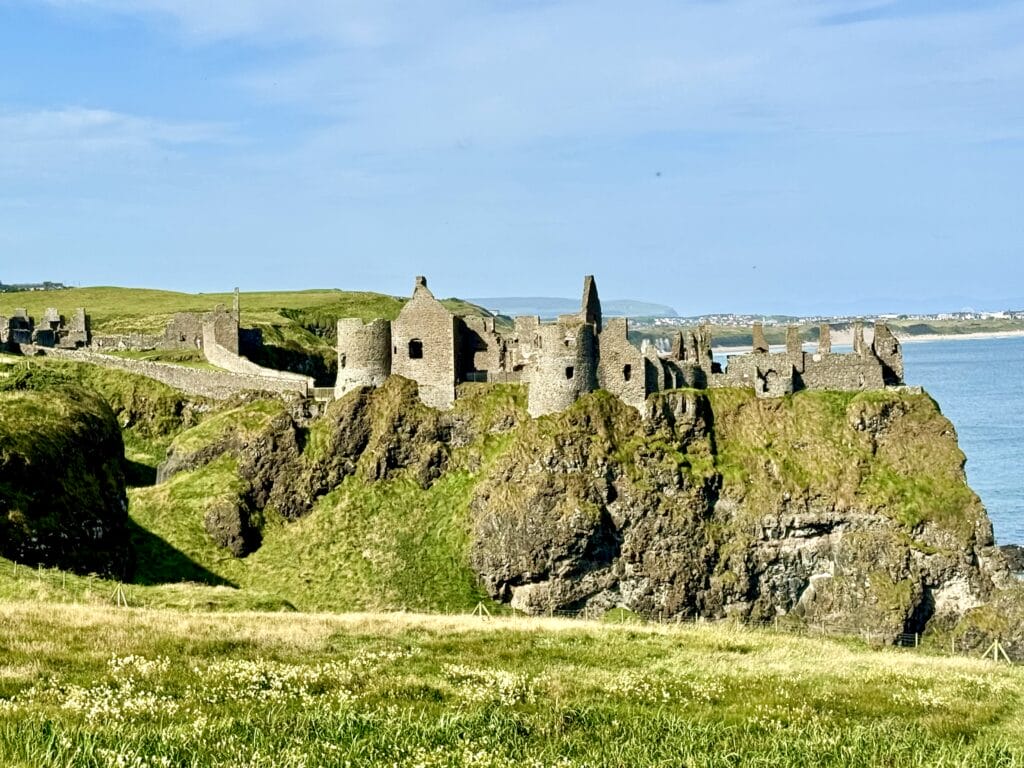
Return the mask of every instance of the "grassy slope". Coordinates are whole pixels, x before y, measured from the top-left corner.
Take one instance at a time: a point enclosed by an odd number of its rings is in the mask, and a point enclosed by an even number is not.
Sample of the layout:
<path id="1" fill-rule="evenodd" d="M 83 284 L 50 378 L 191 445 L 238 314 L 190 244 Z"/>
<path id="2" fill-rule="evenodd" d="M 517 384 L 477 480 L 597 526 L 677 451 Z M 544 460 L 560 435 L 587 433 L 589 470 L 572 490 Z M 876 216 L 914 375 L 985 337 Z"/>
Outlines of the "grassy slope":
<path id="1" fill-rule="evenodd" d="M 0 643 L 6 661 L 0 683 L 0 760 L 6 765 L 269 765 L 574 766 L 678 765 L 699 766 L 942 766 L 1019 765 L 1024 758 L 1021 709 L 1024 679 L 1020 670 L 967 659 L 946 659 L 909 652 L 871 650 L 858 643 L 793 637 L 732 627 L 623 627 L 554 620 L 490 620 L 411 616 L 236 614 L 207 615 L 88 607 L 9 604 L 0 607 Z"/>
<path id="2" fill-rule="evenodd" d="M 487 435 L 455 452 L 450 470 L 427 490 L 406 476 L 372 483 L 357 475 L 348 477 L 341 486 L 319 500 L 312 512 L 297 522 L 269 521 L 261 548 L 241 561 L 215 545 L 203 528 L 204 515 L 211 507 L 238 494 L 240 486 L 235 458 L 226 455 L 195 471 L 180 473 L 158 486 L 136 488 L 129 491 L 131 517 L 142 528 L 219 579 L 243 588 L 274 595 L 303 610 L 350 610 L 392 608 L 444 611 L 469 609 L 486 598 L 469 567 L 469 500 L 476 482 L 501 449 L 507 436 Z M 256 401 L 209 417 L 201 425 L 177 435 L 172 448 L 191 453 L 224 437 L 227 425 L 242 425 L 254 432 L 277 410 L 266 401 Z M 523 410 L 522 393 L 512 386 L 478 387 L 475 394 L 460 400 L 456 412 L 486 423 L 508 410 Z M 167 562 L 154 552 L 140 557 L 140 579 L 147 583 L 180 580 L 178 557 Z M 307 460 L 314 460 L 324 441 L 315 425 L 306 443 Z"/>

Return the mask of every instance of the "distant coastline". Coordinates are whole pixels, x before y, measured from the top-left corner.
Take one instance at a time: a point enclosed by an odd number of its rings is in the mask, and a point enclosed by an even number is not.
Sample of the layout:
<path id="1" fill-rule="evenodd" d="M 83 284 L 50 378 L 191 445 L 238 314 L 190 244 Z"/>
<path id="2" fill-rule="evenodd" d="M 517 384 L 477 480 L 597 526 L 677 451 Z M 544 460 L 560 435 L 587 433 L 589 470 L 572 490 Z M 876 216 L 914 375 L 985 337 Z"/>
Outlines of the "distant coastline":
<path id="1" fill-rule="evenodd" d="M 902 344 L 965 340 L 981 340 L 1024 337 L 1024 329 L 1013 330 L 982 332 L 908 335 L 894 329 L 894 333 Z M 853 330 L 832 330 L 831 341 L 834 346 L 853 346 Z M 750 352 L 750 345 L 713 346 L 713 351 L 717 354 L 729 355 L 734 354 L 744 354 Z M 804 341 L 804 349 L 808 351 L 814 351 L 816 343 L 812 341 Z M 865 333 L 866 341 L 870 342 L 872 335 L 872 330 L 870 326 L 865 326 Z M 783 350 L 785 345 L 776 345 L 772 344 L 772 350 Z"/>

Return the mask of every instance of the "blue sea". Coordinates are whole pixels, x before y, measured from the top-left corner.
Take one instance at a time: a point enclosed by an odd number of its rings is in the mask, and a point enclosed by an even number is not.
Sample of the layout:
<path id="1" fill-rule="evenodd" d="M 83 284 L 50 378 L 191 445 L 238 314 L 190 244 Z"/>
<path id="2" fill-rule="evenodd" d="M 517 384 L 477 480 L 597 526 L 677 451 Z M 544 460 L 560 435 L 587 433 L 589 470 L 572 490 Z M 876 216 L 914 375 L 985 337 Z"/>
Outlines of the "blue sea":
<path id="1" fill-rule="evenodd" d="M 904 343 L 905 379 L 908 385 L 921 385 L 937 401 L 945 416 L 951 420 L 957 431 L 961 448 L 967 457 L 966 467 L 969 484 L 982 499 L 993 522 L 997 544 L 1024 544 L 1024 337 L 955 340 Z"/>

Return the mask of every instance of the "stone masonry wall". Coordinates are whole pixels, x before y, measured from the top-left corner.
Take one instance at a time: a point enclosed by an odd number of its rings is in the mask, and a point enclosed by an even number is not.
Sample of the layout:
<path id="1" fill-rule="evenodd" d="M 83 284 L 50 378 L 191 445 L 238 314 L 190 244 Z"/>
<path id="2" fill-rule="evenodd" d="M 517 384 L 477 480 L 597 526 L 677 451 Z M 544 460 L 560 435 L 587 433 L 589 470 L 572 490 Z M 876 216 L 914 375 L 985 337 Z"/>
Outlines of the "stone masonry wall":
<path id="1" fill-rule="evenodd" d="M 588 324 L 569 324 L 558 323 L 539 327 L 540 350 L 530 370 L 528 396 L 528 411 L 534 417 L 563 410 L 571 405 L 582 394 L 596 389 L 598 376 L 597 365 L 597 343 L 593 326 Z"/>
<path id="2" fill-rule="evenodd" d="M 881 322 L 876 322 L 873 335 L 872 350 L 883 366 L 883 377 L 887 385 L 899 385 L 904 383 L 904 367 L 902 351 L 900 343 L 885 324 Z"/>
<path id="3" fill-rule="evenodd" d="M 345 318 L 338 321 L 337 332 L 338 371 L 334 397 L 339 398 L 351 390 L 364 386 L 379 387 L 391 373 L 392 361 L 392 342 L 391 323 L 381 318 L 365 324 L 358 318 Z"/>
<path id="4" fill-rule="evenodd" d="M 75 351 L 55 349 L 39 350 L 47 356 L 122 370 L 151 378 L 187 393 L 217 399 L 226 399 L 244 391 L 259 391 L 284 394 L 291 393 L 307 396 L 312 388 L 304 381 L 281 379 L 209 370 L 156 362 L 135 360 L 81 350 Z"/>
<path id="5" fill-rule="evenodd" d="M 161 346 L 166 336 L 160 335 L 132 334 L 119 334 L 113 335 L 91 336 L 90 347 L 94 349 L 105 350 L 151 350 Z"/>
<path id="6" fill-rule="evenodd" d="M 157 346 L 163 349 L 201 349 L 203 336 L 203 325 L 204 315 L 197 313 L 175 313 L 168 325 L 161 340 Z"/>
<path id="7" fill-rule="evenodd" d="M 864 355 L 808 353 L 805 358 L 805 363 L 801 378 L 804 387 L 811 389 L 841 390 L 845 391 L 856 390 L 879 389 L 885 386 L 882 366 L 879 360 L 869 353 Z"/>
<path id="8" fill-rule="evenodd" d="M 432 296 L 423 277 L 417 277 L 413 295 L 392 323 L 392 372 L 418 382 L 420 399 L 424 404 L 437 408 L 447 409 L 454 403 L 457 378 L 457 353 L 460 343 L 457 318 Z"/>
<path id="9" fill-rule="evenodd" d="M 290 383 L 294 390 L 307 394 L 314 389 L 314 379 L 297 373 L 265 368 L 235 353 L 221 345 L 213 336 L 218 331 L 213 323 L 208 323 L 204 328 L 203 351 L 208 362 L 231 373 L 275 381 L 281 381 Z"/>
<path id="10" fill-rule="evenodd" d="M 461 362 L 458 372 L 458 379 L 473 381 L 510 381 L 509 377 L 505 375 L 509 367 L 506 352 L 506 341 L 496 332 L 494 318 L 467 316 L 460 318 L 462 325 L 460 336 L 461 342 L 458 358 Z"/>
<path id="11" fill-rule="evenodd" d="M 598 383 L 600 387 L 619 397 L 624 402 L 637 408 L 642 408 L 647 396 L 646 388 L 645 359 L 643 353 L 628 341 L 628 322 L 626 318 L 610 318 L 598 338 L 600 350 L 598 372 Z"/>

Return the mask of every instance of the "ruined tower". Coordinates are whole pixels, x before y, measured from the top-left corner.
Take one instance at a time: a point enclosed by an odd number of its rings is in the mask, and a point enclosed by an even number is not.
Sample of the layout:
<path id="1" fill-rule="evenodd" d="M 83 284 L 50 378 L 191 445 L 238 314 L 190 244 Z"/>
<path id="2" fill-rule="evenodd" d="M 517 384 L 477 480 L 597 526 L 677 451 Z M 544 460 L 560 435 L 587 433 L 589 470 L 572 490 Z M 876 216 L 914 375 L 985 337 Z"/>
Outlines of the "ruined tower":
<path id="1" fill-rule="evenodd" d="M 875 323 L 872 349 L 882 365 L 883 379 L 886 385 L 899 385 L 904 383 L 904 366 L 901 345 L 886 324 L 879 321 Z"/>
<path id="2" fill-rule="evenodd" d="M 337 344 L 338 370 L 334 397 L 339 398 L 351 390 L 365 386 L 378 388 L 391 373 L 392 359 L 392 345 L 391 322 L 381 319 L 366 323 L 358 318 L 343 318 L 337 322 Z"/>
<path id="3" fill-rule="evenodd" d="M 539 349 L 533 357 L 529 373 L 528 410 L 533 417 L 563 410 L 573 404 L 581 395 L 597 389 L 597 339 L 594 326 L 588 323 L 570 324 L 557 323 L 552 325 L 541 325 L 538 330 Z"/>
<path id="4" fill-rule="evenodd" d="M 590 324 L 594 326 L 595 333 L 600 333 L 602 329 L 602 318 L 601 307 L 595 280 L 592 274 L 584 277 L 584 284 L 581 305 L 581 319 L 583 323 Z"/>
<path id="5" fill-rule="evenodd" d="M 754 322 L 752 329 L 752 353 L 759 354 L 768 353 L 769 347 L 764 332 L 762 322 Z"/>
<path id="6" fill-rule="evenodd" d="M 831 354 L 831 328 L 829 324 L 825 323 L 820 325 L 818 342 L 817 347 L 817 354 L 822 355 Z"/>

